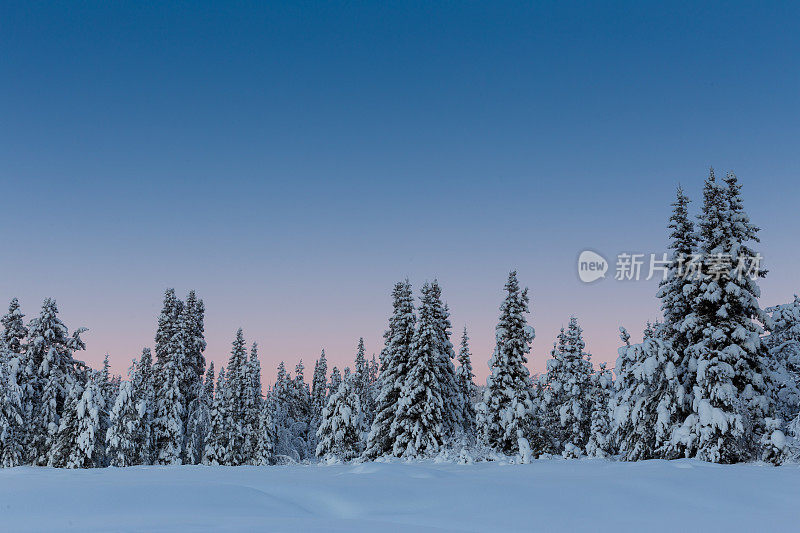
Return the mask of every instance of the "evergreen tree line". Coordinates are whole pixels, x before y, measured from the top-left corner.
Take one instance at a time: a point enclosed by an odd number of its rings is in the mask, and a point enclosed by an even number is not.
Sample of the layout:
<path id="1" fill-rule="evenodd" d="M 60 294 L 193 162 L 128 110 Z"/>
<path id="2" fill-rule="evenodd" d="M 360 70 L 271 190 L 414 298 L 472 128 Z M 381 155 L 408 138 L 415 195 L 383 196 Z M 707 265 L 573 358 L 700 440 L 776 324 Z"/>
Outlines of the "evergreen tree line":
<path id="1" fill-rule="evenodd" d="M 450 313 L 437 280 L 422 285 L 417 306 L 408 280 L 397 282 L 392 291 L 392 310 L 379 359 L 367 359 L 363 338 L 358 341 L 353 368 L 329 369 L 323 349 L 308 385 L 301 360 L 292 375 L 281 361 L 274 387 L 262 392 L 257 343 L 248 347 L 241 329 L 236 332 L 227 364 L 216 375 L 213 363 L 205 367 L 204 303 L 191 291 L 183 302 L 167 289 L 155 336 L 155 361 L 148 348 L 133 362 L 127 381 L 110 375 L 107 355 L 102 370 L 94 371 L 73 356 L 85 348 L 79 328 L 71 334 L 59 318 L 55 301 L 45 300 L 40 315 L 26 324 L 17 299 L 11 301 L 0 339 L 0 459 L 5 467 L 27 464 L 75 468 L 150 464 L 265 465 L 297 462 L 439 457 L 465 461 L 503 457 L 525 463 L 540 456 L 615 457 L 624 460 L 691 457 L 722 464 L 758 460 L 778 464 L 797 456 L 800 421 L 800 299 L 764 310 L 759 307 L 758 278 L 735 275 L 736 264 L 753 265 L 758 230 L 744 210 L 738 179 L 731 173 L 718 182 L 712 170 L 703 187 L 703 202 L 696 224 L 689 215 L 689 199 L 679 187 L 669 224 L 672 256 L 658 291 L 663 320 L 646 326 L 641 343 L 633 344 L 626 328 L 620 328 L 621 347 L 614 371 L 592 364 L 577 318 L 573 316 L 557 336 L 544 374 L 531 377 L 527 365 L 535 330 L 528 324 L 529 298 L 513 271 L 508 275 L 485 387 L 475 386 L 467 329 L 461 335 L 458 354 L 451 342 Z M 685 276 L 685 257 L 700 257 L 699 274 Z M 719 256 L 731 257 L 731 268 L 719 270 Z"/>

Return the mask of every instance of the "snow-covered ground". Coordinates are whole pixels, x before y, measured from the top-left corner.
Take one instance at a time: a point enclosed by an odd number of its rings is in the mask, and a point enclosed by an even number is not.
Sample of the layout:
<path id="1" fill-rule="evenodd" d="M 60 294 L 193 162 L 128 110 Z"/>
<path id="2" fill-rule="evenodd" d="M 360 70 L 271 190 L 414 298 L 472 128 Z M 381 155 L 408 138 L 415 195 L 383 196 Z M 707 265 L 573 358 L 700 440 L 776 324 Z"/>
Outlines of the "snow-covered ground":
<path id="1" fill-rule="evenodd" d="M 139 467 L 123 469 L 63 470 L 25 467 L 0 470 L 0 530 L 5 531 L 165 531 L 223 530 L 228 531 L 591 531 L 795 531 L 800 523 L 800 466 L 716 465 L 686 460 L 623 463 L 594 460 L 541 460 L 529 465 L 477 464 L 473 465 L 381 463 L 341 466 L 218 467 Z"/>

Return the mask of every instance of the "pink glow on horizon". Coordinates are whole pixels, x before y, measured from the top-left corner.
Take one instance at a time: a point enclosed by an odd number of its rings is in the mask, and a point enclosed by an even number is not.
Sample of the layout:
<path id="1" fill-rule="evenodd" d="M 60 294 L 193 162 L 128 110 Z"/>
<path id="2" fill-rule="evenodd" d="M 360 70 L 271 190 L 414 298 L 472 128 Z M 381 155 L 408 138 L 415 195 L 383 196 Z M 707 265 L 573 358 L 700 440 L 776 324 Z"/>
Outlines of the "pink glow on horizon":
<path id="1" fill-rule="evenodd" d="M 329 372 L 334 365 L 341 369 L 353 365 L 358 337 L 364 336 L 368 359 L 374 352 L 377 358 L 383 345 L 382 335 L 391 308 L 388 291 L 370 304 L 354 299 L 350 308 L 359 310 L 358 315 L 335 314 L 336 299 L 326 302 L 321 299 L 315 312 L 310 314 L 316 327 L 306 326 L 301 315 L 255 317 L 243 322 L 222 310 L 226 303 L 198 292 L 206 304 L 206 360 L 214 362 L 216 371 L 226 364 L 236 327 L 243 327 L 247 343 L 258 342 L 264 390 L 274 382 L 277 364 L 283 359 L 291 372 L 302 357 L 306 381 L 310 381 L 314 364 L 322 348 L 326 350 Z M 583 329 L 587 350 L 596 366 L 603 362 L 613 369 L 619 345 L 619 325 L 626 325 L 634 342 L 639 342 L 645 321 L 657 319 L 659 301 L 653 296 L 656 284 L 643 282 L 622 286 L 610 281 L 606 287 L 608 291 L 620 290 L 619 299 L 586 298 L 575 304 L 571 301 L 558 301 L 558 291 L 544 289 L 537 292 L 535 284 L 531 284 L 532 312 L 528 319 L 536 331 L 528 366 L 532 373 L 543 373 L 552 346 L 560 327 L 566 324 L 573 308 Z M 121 310 L 110 308 L 94 318 L 102 323 L 91 328 L 93 321 L 77 316 L 68 300 L 59 301 L 62 318 L 71 329 L 83 325 L 91 327 L 84 337 L 88 351 L 75 355 L 96 368 L 102 364 L 103 355 L 108 351 L 113 372 L 126 377 L 131 360 L 139 355 L 143 346 L 152 347 L 157 315 L 160 309 L 160 295 L 155 293 L 143 316 L 119 314 Z M 494 328 L 502 293 L 500 289 L 494 291 L 495 301 L 479 302 L 458 296 L 458 289 L 450 290 L 444 281 L 444 298 L 450 303 L 453 327 L 451 340 L 457 353 L 464 322 L 468 324 L 473 365 L 477 383 L 484 383 L 489 371 L 487 364 L 494 347 Z M 761 287 L 769 300 L 761 299 L 764 307 L 791 298 L 792 291 L 764 280 Z M 28 320 L 34 312 L 29 302 L 22 302 Z M 598 290 L 579 285 L 576 290 Z M 415 292 L 421 283 L 414 283 Z M 330 317 L 326 323 L 322 316 Z M 523 284 L 527 281 L 520 275 Z"/>

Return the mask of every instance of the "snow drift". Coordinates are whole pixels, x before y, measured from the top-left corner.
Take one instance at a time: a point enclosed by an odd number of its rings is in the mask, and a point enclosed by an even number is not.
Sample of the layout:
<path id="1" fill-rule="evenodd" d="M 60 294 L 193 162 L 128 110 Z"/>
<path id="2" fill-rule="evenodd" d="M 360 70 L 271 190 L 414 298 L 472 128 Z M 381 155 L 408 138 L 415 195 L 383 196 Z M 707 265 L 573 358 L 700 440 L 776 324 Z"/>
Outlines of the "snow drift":
<path id="1" fill-rule="evenodd" d="M 796 497 L 800 492 L 800 466 L 771 467 L 752 464 L 718 465 L 689 460 L 624 463 L 601 460 L 551 460 L 517 465 L 486 463 L 467 465 L 423 463 L 367 463 L 358 465 L 250 467 L 158 466 L 76 470 L 23 467 L 0 470 L 0 528 L 4 531 L 70 530 L 75 531 L 241 531 L 628 531 L 714 531 L 793 530 L 800 521 Z"/>

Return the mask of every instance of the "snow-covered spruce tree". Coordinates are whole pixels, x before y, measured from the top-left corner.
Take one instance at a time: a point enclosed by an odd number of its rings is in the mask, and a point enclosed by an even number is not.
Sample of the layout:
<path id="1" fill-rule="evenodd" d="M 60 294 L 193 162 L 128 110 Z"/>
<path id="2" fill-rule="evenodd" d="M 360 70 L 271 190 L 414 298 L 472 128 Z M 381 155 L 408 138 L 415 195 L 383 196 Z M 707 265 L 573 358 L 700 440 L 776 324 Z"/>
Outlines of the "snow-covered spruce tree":
<path id="1" fill-rule="evenodd" d="M 138 464 L 152 465 L 154 448 L 153 423 L 155 415 L 155 396 L 151 349 L 144 348 L 139 360 L 134 365 L 130 375 L 140 419 L 141 429 L 139 434 L 140 440 L 136 445 L 140 455 Z"/>
<path id="2" fill-rule="evenodd" d="M 633 440 L 625 439 L 628 443 L 627 452 L 628 458 L 639 457 L 640 449 L 644 456 L 674 458 L 685 454 L 685 448 L 680 439 L 671 439 L 670 435 L 678 428 L 690 413 L 693 376 L 689 367 L 695 365 L 687 348 L 692 342 L 690 331 L 685 328 L 685 321 L 692 311 L 695 299 L 700 290 L 700 280 L 690 268 L 697 249 L 697 236 L 688 213 L 689 198 L 685 194 L 679 186 L 669 222 L 671 256 L 668 264 L 666 277 L 660 284 L 657 295 L 660 299 L 664 322 L 651 327 L 649 321 L 644 333 L 644 340 L 656 337 L 666 340 L 669 346 L 657 347 L 654 361 L 658 361 L 660 375 L 654 376 L 651 370 L 647 372 L 647 384 L 632 384 L 640 390 L 630 394 L 646 404 L 641 411 L 631 412 L 643 416 L 655 416 L 653 409 L 658 409 L 659 416 L 657 429 L 654 423 L 651 429 L 642 428 L 643 433 L 650 435 L 633 447 L 632 442 L 642 438 L 642 433 L 637 433 Z M 639 353 L 649 357 L 654 347 L 649 346 Z M 653 420 L 643 420 L 645 426 Z M 653 397 L 640 397 L 643 393 Z M 617 433 L 616 438 L 624 438 Z M 644 413 L 650 408 L 649 415 Z"/>
<path id="3" fill-rule="evenodd" d="M 245 464 L 254 464 L 259 436 L 259 423 L 262 401 L 261 374 L 261 366 L 258 358 L 257 343 L 253 343 L 251 349 L 249 362 L 247 362 L 247 377 L 243 410 L 243 424 L 245 429 L 244 454 L 244 458 Z"/>
<path id="4" fill-rule="evenodd" d="M 314 456 L 314 449 L 310 448 L 316 437 L 311 432 L 312 427 L 311 396 L 310 390 L 303 377 L 304 368 L 301 361 L 296 367 L 296 372 L 294 380 L 285 368 L 285 364 L 281 362 L 278 368 L 278 374 L 275 385 L 270 396 L 271 412 L 275 429 L 275 459 L 279 462 L 304 461 Z"/>
<path id="5" fill-rule="evenodd" d="M 302 359 L 300 359 L 295 367 L 295 376 L 293 381 L 295 382 L 297 390 L 301 391 L 304 395 L 308 397 L 306 401 L 307 401 L 310 407 L 310 390 L 304 379 L 304 365 Z"/>
<path id="6" fill-rule="evenodd" d="M 156 408 L 153 423 L 153 433 L 157 444 L 155 460 L 156 464 L 167 465 L 182 464 L 183 443 L 185 436 L 185 429 L 182 422 L 183 410 L 180 394 L 180 379 L 174 363 L 168 362 L 163 368 L 164 374 L 161 380 L 162 386 L 156 397 Z"/>
<path id="7" fill-rule="evenodd" d="M 187 320 L 183 303 L 175 295 L 174 289 L 166 289 L 162 310 L 159 316 L 155 342 L 156 361 L 152 373 L 154 380 L 153 387 L 155 392 L 154 417 L 152 426 L 153 446 L 153 459 L 156 464 L 181 464 L 185 434 L 186 400 L 182 393 L 182 387 L 188 340 L 186 336 L 184 324 Z"/>
<path id="8" fill-rule="evenodd" d="M 106 401 L 106 404 L 113 405 L 113 399 L 109 398 L 111 389 L 111 364 L 108 360 L 110 356 L 109 356 L 107 351 L 103 358 L 103 367 L 97 373 L 97 386 L 100 387 L 100 391 L 103 395 L 103 400 L 112 400 L 112 404 Z"/>
<path id="9" fill-rule="evenodd" d="M 62 391 L 69 387 L 69 380 L 60 372 L 54 362 L 59 356 L 56 349 L 52 348 L 47 351 L 40 369 L 46 368 L 47 376 L 37 375 L 32 382 L 38 385 L 41 391 L 39 397 L 33 399 L 31 424 L 27 430 L 32 433 L 33 442 L 37 443 L 37 447 L 40 451 L 38 457 L 32 458 L 32 463 L 36 465 L 44 465 L 49 460 L 49 456 L 58 428 L 60 417 L 63 411 L 63 406 L 59 399 Z"/>
<path id="10" fill-rule="evenodd" d="M 606 363 L 602 363 L 598 371 L 592 375 L 591 414 L 591 423 L 589 440 L 586 445 L 586 454 L 590 457 L 606 457 L 614 453 L 611 438 L 611 422 L 609 414 L 610 397 L 613 391 L 613 381 L 612 372 L 606 368 Z"/>
<path id="11" fill-rule="evenodd" d="M 488 377 L 483 402 L 477 406 L 477 423 L 481 440 L 487 445 L 505 454 L 520 454 L 522 461 L 528 461 L 533 453 L 537 452 L 538 442 L 530 442 L 538 431 L 534 426 L 532 392 L 532 384 L 526 363 L 534 333 L 532 328 L 528 326 L 525 315 L 528 311 L 528 289 L 520 290 L 515 271 L 511 271 L 505 286 L 507 294 L 500 308 L 500 315 L 496 331 L 496 347 L 488 363 L 492 374 Z"/>
<path id="12" fill-rule="evenodd" d="M 28 341 L 25 359 L 25 395 L 28 430 L 24 446 L 29 455 L 30 462 L 40 465 L 47 465 L 53 442 L 59 426 L 59 421 L 70 386 L 76 380 L 74 352 L 86 348 L 79 336 L 86 328 L 77 328 L 70 337 L 67 328 L 57 316 L 58 310 L 54 300 L 46 299 L 43 304 L 41 314 L 30 322 L 28 329 Z"/>
<path id="13" fill-rule="evenodd" d="M 614 383 L 614 393 L 610 399 L 609 406 L 611 417 L 611 443 L 623 459 L 633 460 L 651 455 L 655 446 L 652 427 L 642 421 L 643 417 L 639 408 L 642 392 L 645 388 L 640 378 L 641 363 L 645 358 L 642 344 L 632 345 L 630 341 L 630 336 L 625 328 L 620 327 L 623 346 L 618 349 L 618 356 L 615 366 L 616 379 Z"/>
<path id="14" fill-rule="evenodd" d="M 541 408 L 546 415 L 544 430 L 546 452 L 562 454 L 566 457 L 578 457 L 584 454 L 591 433 L 592 379 L 593 370 L 589 354 L 584 351 L 585 344 L 582 337 L 582 331 L 574 315 L 570 320 L 566 331 L 562 328 L 547 364 L 547 373 L 540 382 L 544 384 L 541 397 Z"/>
<path id="15" fill-rule="evenodd" d="M 23 320 L 25 316 L 20 308 L 19 301 L 14 297 L 9 304 L 8 311 L 0 320 L 3 328 L 0 332 L 0 355 L 5 359 L 6 369 L 6 377 L 9 381 L 9 388 L 5 388 L 0 391 L 0 395 L 6 394 L 5 415 L 6 432 L 5 438 L 8 443 L 9 457 L 8 466 L 14 466 L 24 464 L 28 458 L 24 445 L 31 439 L 28 433 L 32 390 L 28 388 L 28 380 L 30 376 L 26 373 L 25 355 L 27 351 L 25 340 L 28 335 L 28 331 Z M 14 413 L 17 409 L 22 420 L 18 428 L 15 423 L 19 420 Z M 19 406 L 15 407 L 17 395 L 19 399 Z M 17 449 L 21 450 L 21 456 L 17 456 Z"/>
<path id="16" fill-rule="evenodd" d="M 398 402 L 395 417 L 390 429 L 390 439 L 393 443 L 392 455 L 399 457 L 411 458 L 434 455 L 444 446 L 446 437 L 444 425 L 445 413 L 445 384 L 442 380 L 442 359 L 447 356 L 441 353 L 440 325 L 437 304 L 437 294 L 427 282 L 422 289 L 418 326 L 412 341 L 408 373 L 404 382 Z"/>
<path id="17" fill-rule="evenodd" d="M 679 354 L 683 354 L 687 347 L 689 342 L 681 328 L 684 319 L 692 310 L 695 285 L 687 274 L 687 266 L 697 249 L 697 237 L 688 212 L 689 199 L 685 194 L 683 190 L 679 185 L 676 200 L 672 205 L 674 209 L 669 220 L 671 257 L 667 266 L 667 276 L 659 285 L 658 297 L 661 301 L 661 308 L 664 319 L 662 326 L 664 338 L 672 343 L 673 347 Z"/>
<path id="18" fill-rule="evenodd" d="M 324 348 L 319 358 L 315 363 L 311 392 L 312 412 L 315 427 L 318 428 L 322 413 L 327 401 L 327 362 Z"/>
<path id="19" fill-rule="evenodd" d="M 18 385 L 16 379 L 16 368 L 19 364 L 18 353 L 11 353 L 5 338 L 0 340 L 0 467 L 11 467 L 23 465 L 25 456 L 23 447 L 24 428 L 24 414 L 22 390 Z"/>
<path id="20" fill-rule="evenodd" d="M 48 466 L 59 467 L 66 467 L 70 457 L 77 446 L 78 428 L 79 419 L 78 412 L 78 408 L 85 388 L 82 380 L 73 383 L 70 387 L 64 409 L 59 424 L 59 428 L 50 451 L 48 461 Z"/>
<path id="21" fill-rule="evenodd" d="M 315 448 L 313 444 L 316 440 L 315 431 L 311 424 L 311 398 L 310 389 L 304 380 L 304 366 L 301 359 L 295 368 L 295 376 L 290 389 L 291 394 L 290 411 L 290 416 L 294 448 L 302 461 L 314 457 Z"/>
<path id="22" fill-rule="evenodd" d="M 292 380 L 285 367 L 285 363 L 281 361 L 278 367 L 276 381 L 270 396 L 270 404 L 275 431 L 274 456 L 284 462 L 284 458 L 289 458 L 294 461 L 299 461 L 300 457 L 294 449 L 291 409 L 292 397 Z"/>
<path id="23" fill-rule="evenodd" d="M 703 254 L 701 285 L 692 310 L 680 328 L 690 334 L 690 371 L 694 370 L 692 412 L 674 434 L 674 438 L 686 449 L 686 453 L 711 462 L 732 463 L 756 457 L 766 422 L 771 410 L 768 387 L 767 350 L 760 336 L 762 332 L 759 323 L 771 325 L 770 319 L 760 308 L 757 301 L 760 291 L 755 279 L 747 275 L 757 266 L 755 255 L 747 243 L 757 240 L 757 228 L 751 224 L 742 206 L 739 184 L 734 174 L 728 174 L 724 186 L 716 182 L 712 171 L 705 183 L 703 211 L 700 216 L 700 249 Z"/>
<path id="24" fill-rule="evenodd" d="M 647 337 L 641 344 L 627 345 L 620 348 L 615 370 L 617 376 L 614 393 L 609 403 L 611 414 L 611 439 L 623 460 L 633 461 L 656 458 L 675 457 L 674 453 L 669 452 L 676 413 L 680 403 L 676 397 L 677 372 L 674 362 L 679 359 L 670 342 L 657 337 Z"/>
<path id="25" fill-rule="evenodd" d="M 760 459 L 775 464 L 780 464 L 790 459 L 797 460 L 800 456 L 800 372 L 800 299 L 796 294 L 793 302 L 766 309 L 771 315 L 772 322 L 770 335 L 763 340 L 769 351 L 769 355 L 767 363 L 772 386 L 770 390 L 773 403 L 775 407 L 776 418 L 769 417 L 765 418 L 765 429 L 760 440 Z"/>
<path id="26" fill-rule="evenodd" d="M 389 322 L 389 328 L 384 334 L 385 346 L 381 353 L 381 371 L 378 381 L 378 394 L 376 402 L 376 414 L 370 430 L 364 455 L 369 459 L 393 453 L 394 443 L 391 438 L 391 428 L 394 421 L 403 386 L 410 369 L 411 347 L 415 331 L 416 315 L 415 317 L 411 286 L 408 279 L 395 284 L 392 294 L 393 300 L 393 312 Z"/>
<path id="27" fill-rule="evenodd" d="M 630 335 L 626 328 L 625 328 L 621 326 L 619 327 L 620 335 L 619 335 L 621 340 L 625 346 L 630 346 Z"/>
<path id="28" fill-rule="evenodd" d="M 227 423 L 228 419 L 227 413 L 225 368 L 223 366 L 220 370 L 209 415 L 209 429 L 205 441 L 202 463 L 206 465 L 213 466 L 226 464 L 227 455 L 228 437 Z"/>
<path id="29" fill-rule="evenodd" d="M 142 433 L 141 414 L 138 407 L 133 385 L 129 380 L 121 383 L 120 389 L 110 413 L 110 423 L 106 436 L 106 451 L 110 465 L 120 467 L 130 466 L 140 464 L 142 456 L 138 446 L 142 439 Z"/>
<path id="30" fill-rule="evenodd" d="M 185 340 L 185 363 L 182 371 L 181 386 L 181 391 L 186 407 L 186 423 L 192 415 L 191 405 L 195 404 L 200 395 L 203 384 L 203 375 L 205 371 L 205 360 L 204 353 L 206 346 L 204 335 L 204 314 L 205 310 L 203 301 L 197 298 L 195 291 L 191 290 L 186 297 L 185 304 L 184 317 L 181 323 Z"/>
<path id="31" fill-rule="evenodd" d="M 155 339 L 155 351 L 156 359 L 154 365 L 161 369 L 171 357 L 176 348 L 175 344 L 175 340 L 180 338 L 178 334 L 181 328 L 181 315 L 183 308 L 183 302 L 176 297 L 174 289 L 169 288 L 165 292 L 162 310 L 157 319 L 157 329 Z M 162 388 L 161 372 L 154 372 L 154 390 L 158 391 Z"/>
<path id="32" fill-rule="evenodd" d="M 228 437 L 226 448 L 225 464 L 235 466 L 245 464 L 247 459 L 244 448 L 246 439 L 245 412 L 246 396 L 249 378 L 246 344 L 241 327 L 236 333 L 226 371 L 226 385 L 224 391 L 225 410 L 227 415 L 226 425 Z"/>
<path id="33" fill-rule="evenodd" d="M 176 327 L 172 329 L 173 337 L 166 345 L 166 350 L 159 363 L 159 378 L 157 382 L 161 385 L 156 394 L 155 405 L 155 413 L 153 423 L 153 432 L 155 443 L 155 463 L 165 465 L 182 464 L 186 429 L 184 424 L 185 416 L 185 401 L 182 395 L 181 384 L 186 353 L 186 345 L 185 330 L 181 324 L 187 319 L 182 305 L 180 308 Z"/>
<path id="34" fill-rule="evenodd" d="M 715 281 L 708 276 L 709 268 L 714 268 L 710 257 L 721 258 L 730 229 L 726 221 L 727 200 L 723 187 L 717 181 L 712 167 L 704 184 L 702 212 L 699 216 L 695 238 L 696 258 L 684 274 L 686 284 L 683 288 L 686 297 L 691 304 L 686 314 L 673 327 L 680 334 L 672 340 L 678 342 L 677 351 L 681 363 L 676 365 L 676 372 L 679 376 L 684 393 L 683 400 L 688 406 L 685 413 L 677 413 L 670 440 L 665 446 L 665 457 L 693 457 L 698 453 L 699 439 L 698 412 L 701 401 L 694 396 L 698 390 L 698 365 L 702 347 L 706 345 L 705 337 L 709 315 L 715 312 L 704 300 L 709 289 L 721 294 L 720 284 L 710 287 L 710 283 Z M 719 390 L 729 403 L 731 399 L 730 391 L 723 385 Z M 707 402 L 702 402 L 704 414 L 709 415 L 712 411 Z M 719 378 L 725 381 L 725 364 L 719 368 Z M 735 423 L 728 425 L 734 419 L 729 419 L 723 423 L 731 429 L 737 427 Z M 686 348 L 680 353 L 680 342 L 685 343 Z"/>
<path id="35" fill-rule="evenodd" d="M 215 374 L 213 361 L 209 363 L 209 367 L 205 374 L 205 383 L 201 390 L 200 396 L 194 400 L 190 405 L 191 412 L 187 424 L 186 446 L 185 453 L 185 462 L 188 464 L 201 464 L 205 447 L 205 442 L 210 426 L 210 415 L 213 399 Z"/>
<path id="36" fill-rule="evenodd" d="M 363 337 L 358 341 L 357 353 L 355 361 L 355 373 L 356 379 L 355 384 L 360 401 L 363 416 L 367 427 L 370 426 L 374 418 L 375 404 L 375 400 L 373 396 L 373 389 L 371 386 L 369 364 L 366 359 L 364 342 Z"/>
<path id="37" fill-rule="evenodd" d="M 475 431 L 475 416 L 474 399 L 477 394 L 477 388 L 473 380 L 474 376 L 469 345 L 469 339 L 466 326 L 465 325 L 462 336 L 460 348 L 458 356 L 459 366 L 456 371 L 457 385 L 463 408 L 463 430 L 466 436 L 474 435 Z"/>
<path id="38" fill-rule="evenodd" d="M 371 385 L 376 383 L 378 378 L 379 372 L 379 366 L 376 359 L 375 353 L 373 353 L 369 365 L 369 381 Z"/>
<path id="39" fill-rule="evenodd" d="M 273 419 L 272 395 L 268 393 L 268 399 L 261 402 L 259 414 L 258 435 L 256 451 L 254 459 L 254 464 L 264 466 L 273 464 L 274 460 L 276 435 Z"/>
<path id="40" fill-rule="evenodd" d="M 767 308 L 766 312 L 770 313 L 772 324 L 770 334 L 763 339 L 769 353 L 768 364 L 773 386 L 771 391 L 776 407 L 776 415 L 786 421 L 790 421 L 800 413 L 800 299 L 796 294 L 792 302 Z"/>
<path id="41" fill-rule="evenodd" d="M 215 388 L 215 376 L 214 365 L 213 361 L 211 361 L 205 375 L 204 383 L 202 393 L 202 397 L 208 406 L 210 406 L 213 400 Z"/>
<path id="42" fill-rule="evenodd" d="M 120 388 L 122 381 L 122 376 L 118 374 L 112 376 L 110 382 L 110 397 L 116 399 L 116 397 L 119 393 Z"/>
<path id="43" fill-rule="evenodd" d="M 272 408 L 272 416 L 275 429 L 275 457 L 278 462 L 303 461 L 314 457 L 314 450 L 311 446 L 317 438 L 311 432 L 313 425 L 311 406 L 311 392 L 303 377 L 304 370 L 302 360 L 295 368 L 295 375 L 294 379 L 287 373 L 285 364 L 282 360 L 279 366 L 277 379 L 270 395 L 270 404 Z"/>
<path id="44" fill-rule="evenodd" d="M 331 372 L 330 382 L 328 386 L 327 392 L 328 396 L 337 390 L 342 381 L 341 374 L 338 367 L 334 366 Z"/>
<path id="45" fill-rule="evenodd" d="M 454 362 L 456 355 L 450 337 L 452 326 L 449 317 L 449 307 L 442 301 L 442 289 L 435 279 L 430 285 L 431 299 L 433 310 L 435 332 L 438 339 L 438 351 L 439 356 L 437 368 L 437 379 L 440 384 L 444 404 L 443 421 L 443 427 L 447 436 L 459 433 L 463 426 L 464 406 L 459 391 Z"/>
<path id="46" fill-rule="evenodd" d="M 358 373 L 354 373 L 341 383 L 339 389 L 330 396 L 326 406 L 323 410 L 321 423 L 317 433 L 318 444 L 316 448 L 316 456 L 329 462 L 349 461 L 359 456 L 363 450 L 363 435 L 365 428 L 365 422 L 359 392 Z"/>
<path id="47" fill-rule="evenodd" d="M 757 252 L 749 246 L 751 242 L 760 243 L 758 235 L 760 228 L 751 223 L 749 215 L 745 212 L 741 191 L 742 186 L 734 172 L 728 172 L 724 180 L 727 204 L 726 218 L 731 227 L 728 236 L 730 240 L 728 244 L 732 252 L 737 252 L 731 255 L 735 266 L 741 258 L 748 271 L 751 267 L 758 266 L 757 271 L 753 271 L 753 277 L 744 276 L 752 282 L 754 278 L 764 278 L 768 271 L 761 267 L 760 260 L 756 261 Z M 742 280 L 736 280 L 750 289 L 760 292 L 749 284 Z M 755 262 L 760 263 L 755 266 Z"/>
<path id="48" fill-rule="evenodd" d="M 360 336 L 357 347 L 357 353 L 355 359 L 355 363 L 356 387 L 359 388 L 368 382 L 368 368 L 366 359 L 364 342 L 363 337 Z"/>
<path id="49" fill-rule="evenodd" d="M 107 352 L 104 356 L 103 366 L 98 375 L 98 385 L 100 388 L 105 402 L 107 406 L 113 406 L 116 398 L 114 387 L 110 370 L 109 354 Z"/>
<path id="50" fill-rule="evenodd" d="M 76 438 L 66 463 L 66 468 L 100 468 L 106 466 L 105 447 L 105 437 L 108 429 L 105 423 L 106 417 L 102 415 L 106 408 L 97 373 L 92 373 L 86 384 L 80 399 L 77 404 L 76 415 Z"/>
<path id="51" fill-rule="evenodd" d="M 316 436 L 316 432 L 319 427 L 322 412 L 319 408 L 319 402 L 324 400 L 319 397 L 325 393 L 327 388 L 326 377 L 320 374 L 320 359 L 316 359 L 310 389 L 310 411 L 309 434 L 311 438 L 310 446 L 315 450 L 317 445 Z"/>
<path id="52" fill-rule="evenodd" d="M 24 315 L 22 314 L 19 302 L 17 298 L 13 298 L 9 305 L 8 312 L 0 318 L 0 323 L 3 327 L 0 337 L 0 344 L 5 346 L 10 360 L 16 357 L 21 359 L 26 352 L 25 341 L 28 331 L 24 324 Z"/>

